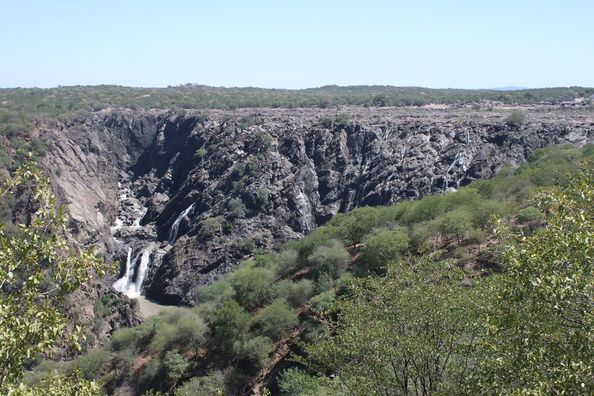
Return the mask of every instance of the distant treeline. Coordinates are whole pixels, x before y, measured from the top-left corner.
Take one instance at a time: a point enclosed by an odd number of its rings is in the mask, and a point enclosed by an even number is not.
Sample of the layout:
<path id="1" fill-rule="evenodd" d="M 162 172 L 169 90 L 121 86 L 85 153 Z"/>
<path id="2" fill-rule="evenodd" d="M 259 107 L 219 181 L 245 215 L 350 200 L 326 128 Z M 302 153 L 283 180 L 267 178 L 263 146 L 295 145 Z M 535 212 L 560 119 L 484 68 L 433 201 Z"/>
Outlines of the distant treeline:
<path id="1" fill-rule="evenodd" d="M 510 104 L 557 103 L 582 98 L 590 98 L 594 93 L 594 88 L 572 87 L 517 90 L 513 91 L 489 90 L 435 89 L 416 87 L 370 86 L 352 86 L 344 87 L 334 86 L 297 90 L 279 89 L 210 87 L 202 85 L 188 84 L 179 86 L 160 88 L 137 88 L 107 85 L 95 86 L 76 86 L 45 89 L 35 88 L 22 88 L 0 89 L 0 136 L 7 137 L 3 144 L 9 143 L 15 153 L 30 151 L 43 153 L 43 142 L 32 142 L 28 134 L 33 120 L 46 118 L 53 119 L 60 116 L 77 114 L 81 115 L 111 107 L 123 107 L 135 109 L 169 109 L 173 111 L 187 109 L 216 109 L 231 110 L 239 108 L 295 108 L 308 107 L 323 108 L 346 105 L 382 107 L 387 106 L 420 106 L 432 103 L 439 104 L 464 104 L 492 101 Z M 0 165 L 10 161 L 5 155 L 6 149 L 0 148 Z"/>

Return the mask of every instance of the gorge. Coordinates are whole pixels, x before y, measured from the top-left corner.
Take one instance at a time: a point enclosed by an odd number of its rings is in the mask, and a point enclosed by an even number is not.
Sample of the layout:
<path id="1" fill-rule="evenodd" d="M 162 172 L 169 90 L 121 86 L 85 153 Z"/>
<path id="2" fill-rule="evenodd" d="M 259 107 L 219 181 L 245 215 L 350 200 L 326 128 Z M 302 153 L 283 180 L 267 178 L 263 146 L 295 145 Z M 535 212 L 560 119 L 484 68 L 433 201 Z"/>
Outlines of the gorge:
<path id="1" fill-rule="evenodd" d="M 85 117 L 66 118 L 52 125 L 38 123 L 34 130 L 51 144 L 43 163 L 52 175 L 52 182 L 72 216 L 72 234 L 79 243 L 96 243 L 107 259 L 120 262 L 120 274 L 112 281 L 116 289 L 133 298 L 141 294 L 160 304 L 191 305 L 197 303 L 196 286 L 209 284 L 257 250 L 275 249 L 285 242 L 307 234 L 339 213 L 360 206 L 389 204 L 463 186 L 476 179 L 491 177 L 504 166 L 521 164 L 534 149 L 551 144 L 567 143 L 581 145 L 593 141 L 594 119 L 591 112 L 578 109 L 550 109 L 544 111 L 535 106 L 523 108 L 527 120 L 521 125 L 505 124 L 506 111 L 473 111 L 467 108 L 423 109 L 346 107 L 342 109 L 248 109 L 233 111 L 211 110 L 207 112 L 187 111 L 182 115 L 160 110 L 106 109 Z"/>

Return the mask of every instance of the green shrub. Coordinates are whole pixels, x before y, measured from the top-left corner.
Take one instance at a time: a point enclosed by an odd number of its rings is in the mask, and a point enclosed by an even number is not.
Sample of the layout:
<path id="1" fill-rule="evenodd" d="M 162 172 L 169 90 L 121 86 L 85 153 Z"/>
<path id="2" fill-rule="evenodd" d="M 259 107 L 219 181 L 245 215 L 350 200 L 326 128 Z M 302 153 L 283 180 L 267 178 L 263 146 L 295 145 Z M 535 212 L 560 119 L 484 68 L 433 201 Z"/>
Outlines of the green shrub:
<path id="1" fill-rule="evenodd" d="M 353 244 L 360 243 L 364 238 L 368 234 L 375 228 L 379 226 L 382 220 L 380 217 L 381 212 L 375 208 L 371 207 L 362 207 L 352 210 L 348 215 L 338 215 L 329 223 L 336 227 L 339 234 L 349 244 Z"/>
<path id="2" fill-rule="evenodd" d="M 525 121 L 525 117 L 524 113 L 518 110 L 513 110 L 505 119 L 504 121 L 507 126 L 511 127 L 516 128 L 522 125 Z"/>
<path id="3" fill-rule="evenodd" d="M 258 268 L 264 268 L 271 271 L 276 272 L 278 264 L 277 261 L 277 256 L 274 254 L 268 253 L 270 254 L 257 254 L 255 258 L 250 263 L 253 267 Z"/>
<path id="4" fill-rule="evenodd" d="M 302 305 L 311 297 L 313 290 L 313 282 L 307 279 L 303 279 L 297 282 L 293 282 L 288 280 L 284 280 L 277 283 L 275 287 L 275 296 L 286 299 L 289 304 L 294 307 L 298 307 Z"/>
<path id="5" fill-rule="evenodd" d="M 296 326 L 299 322 L 297 314 L 291 308 L 284 299 L 276 299 L 257 316 L 255 322 L 259 329 L 260 333 L 273 339 L 276 340 L 280 339 L 286 332 Z"/>
<path id="6" fill-rule="evenodd" d="M 470 215 L 465 210 L 460 209 L 449 212 L 441 216 L 437 221 L 437 228 L 444 239 L 455 237 L 459 245 L 461 241 L 472 228 L 471 219 Z"/>
<path id="7" fill-rule="evenodd" d="M 212 302 L 217 305 L 222 303 L 228 300 L 235 298 L 235 291 L 227 280 L 221 279 L 209 285 L 196 288 L 196 292 L 198 296 L 199 301 L 204 302 Z"/>
<path id="8" fill-rule="evenodd" d="M 241 339 L 242 336 L 248 332 L 251 322 L 251 316 L 235 301 L 231 300 L 223 303 L 221 307 L 214 313 L 212 321 L 210 324 L 214 343 L 229 357 L 232 351 L 234 342 Z"/>
<path id="9" fill-rule="evenodd" d="M 407 211 L 403 213 L 400 222 L 405 225 L 409 226 L 426 221 L 432 220 L 441 214 L 443 209 L 442 200 L 442 196 L 427 196 L 418 201 L 411 203 Z"/>
<path id="10" fill-rule="evenodd" d="M 90 351 L 86 354 L 77 359 L 72 362 L 71 367 L 74 370 L 80 370 L 84 378 L 88 380 L 93 380 L 97 379 L 103 367 L 107 361 L 111 358 L 111 354 L 107 351 L 103 349 L 95 349 Z"/>
<path id="11" fill-rule="evenodd" d="M 136 340 L 137 342 L 138 336 L 137 331 L 133 328 L 122 328 L 117 330 L 113 333 L 109 344 L 112 351 L 121 351 L 130 348 L 135 345 Z"/>
<path id="12" fill-rule="evenodd" d="M 153 389 L 155 390 L 159 390 L 163 387 L 166 374 L 164 371 L 162 363 L 159 358 L 153 357 L 143 368 L 140 374 L 137 378 L 138 388 L 143 392 Z"/>
<path id="13" fill-rule="evenodd" d="M 207 327 L 202 318 L 195 313 L 191 312 L 186 312 L 177 322 L 177 333 L 174 343 L 180 348 L 186 348 L 190 347 L 197 353 L 198 348 L 203 345 L 205 338 L 205 334 L 207 330 Z"/>
<path id="14" fill-rule="evenodd" d="M 222 231 L 223 219 L 220 215 L 215 217 L 210 217 L 203 220 L 200 224 L 200 228 L 199 233 L 204 238 L 209 238 Z"/>
<path id="15" fill-rule="evenodd" d="M 247 265 L 234 272 L 229 278 L 229 282 L 235 291 L 237 301 L 247 309 L 254 309 L 269 301 L 272 290 L 271 286 L 275 277 L 273 272 L 265 268 L 259 268 Z"/>
<path id="16" fill-rule="evenodd" d="M 293 249 L 286 249 L 281 252 L 277 257 L 278 268 L 277 271 L 278 276 L 282 277 L 294 273 L 299 268 L 298 253 Z"/>
<path id="17" fill-rule="evenodd" d="M 347 125 L 349 123 L 351 116 L 347 113 L 341 113 L 337 115 L 334 121 L 335 125 L 343 126 L 343 127 Z"/>
<path id="18" fill-rule="evenodd" d="M 429 237 L 433 236 L 432 227 L 430 227 L 430 222 L 423 223 L 414 225 L 412 229 L 409 233 L 410 241 L 410 247 L 418 252 L 426 252 L 429 248 Z"/>
<path id="19" fill-rule="evenodd" d="M 215 395 L 222 394 L 224 387 L 224 379 L 223 375 L 219 370 L 202 377 L 195 377 L 191 379 L 175 389 L 175 396 L 182 396 Z"/>
<path id="20" fill-rule="evenodd" d="M 335 391 L 332 391 L 324 386 L 328 379 L 311 376 L 304 371 L 296 368 L 291 368 L 284 371 L 280 376 L 279 387 L 282 396 L 327 396 L 336 395 Z"/>
<path id="21" fill-rule="evenodd" d="M 479 228 L 478 229 L 474 229 L 470 231 L 470 232 L 467 236 L 467 241 L 470 243 L 476 244 L 480 244 L 484 242 L 486 238 L 486 232 Z"/>
<path id="22" fill-rule="evenodd" d="M 535 207 L 529 206 L 518 211 L 517 216 L 517 220 L 521 223 L 534 223 L 538 222 L 543 221 L 545 217 L 543 213 Z"/>
<path id="23" fill-rule="evenodd" d="M 233 198 L 228 201 L 227 205 L 229 216 L 234 219 L 240 219 L 245 218 L 246 212 L 246 208 L 243 202 L 240 198 Z"/>
<path id="24" fill-rule="evenodd" d="M 330 224 L 314 229 L 309 235 L 297 241 L 292 242 L 289 246 L 289 248 L 294 249 L 298 251 L 298 262 L 303 264 L 307 263 L 307 259 L 312 253 L 316 247 L 323 245 L 332 240 L 341 239 L 340 229 L 333 224 Z"/>
<path id="25" fill-rule="evenodd" d="M 272 342 L 270 338 L 262 336 L 256 336 L 256 337 L 244 339 L 235 342 L 234 347 L 234 355 L 240 366 L 246 369 L 251 373 L 255 373 L 265 365 L 268 359 L 268 357 L 273 350 Z"/>
<path id="26" fill-rule="evenodd" d="M 176 350 L 172 350 L 167 352 L 164 357 L 163 362 L 164 371 L 167 378 L 171 384 L 175 384 L 182 378 L 184 374 L 187 370 L 189 366 L 189 362 Z"/>
<path id="27" fill-rule="evenodd" d="M 148 348 L 153 352 L 157 353 L 171 349 L 175 344 L 177 337 L 177 329 L 175 325 L 162 321 L 154 321 L 154 334 Z"/>
<path id="28" fill-rule="evenodd" d="M 314 294 L 318 294 L 331 289 L 336 285 L 336 279 L 332 275 L 324 272 L 321 272 L 317 278 L 317 280 L 314 284 Z"/>
<path id="29" fill-rule="evenodd" d="M 401 229 L 390 230 L 384 229 L 371 234 L 365 241 L 365 245 L 361 254 L 361 262 L 365 267 L 369 271 L 379 274 L 384 273 L 387 264 L 395 261 L 408 249 L 409 243 L 409 239 L 406 233 Z"/>
<path id="30" fill-rule="evenodd" d="M 334 290 L 327 290 L 311 298 L 310 301 L 312 309 L 322 312 L 328 310 L 334 301 L 336 296 Z"/>
<path id="31" fill-rule="evenodd" d="M 502 205 L 494 201 L 490 200 L 484 200 L 470 208 L 471 211 L 472 223 L 475 227 L 478 227 L 484 230 L 490 225 L 493 218 L 497 218 L 503 216 L 504 211 Z"/>
<path id="32" fill-rule="evenodd" d="M 350 260 L 350 255 L 348 252 L 340 242 L 336 240 L 329 240 L 326 244 L 316 247 L 312 253 L 307 259 L 311 266 L 314 274 L 318 277 L 323 273 L 328 274 L 334 278 L 337 278 L 345 271 Z"/>

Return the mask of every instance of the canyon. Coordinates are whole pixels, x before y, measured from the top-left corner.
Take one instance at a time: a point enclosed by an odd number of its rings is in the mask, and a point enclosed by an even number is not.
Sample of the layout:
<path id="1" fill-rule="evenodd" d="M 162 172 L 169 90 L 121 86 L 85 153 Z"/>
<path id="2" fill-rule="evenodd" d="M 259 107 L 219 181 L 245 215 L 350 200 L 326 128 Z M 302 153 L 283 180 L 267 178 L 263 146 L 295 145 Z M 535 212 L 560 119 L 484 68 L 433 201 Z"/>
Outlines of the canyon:
<path id="1" fill-rule="evenodd" d="M 459 188 L 476 179 L 488 178 L 506 166 L 517 166 L 525 161 L 533 150 L 552 144 L 582 144 L 594 142 L 594 113 L 586 108 L 541 108 L 533 106 L 521 108 L 526 118 L 519 126 L 504 122 L 510 108 L 475 111 L 469 108 L 377 108 L 351 107 L 324 109 L 251 109 L 172 112 L 163 110 L 104 109 L 83 117 L 68 117 L 52 123 L 38 122 L 34 132 L 49 143 L 48 154 L 41 160 L 59 197 L 69 210 L 71 235 L 79 244 L 96 244 L 107 261 L 119 263 L 120 272 L 103 281 L 132 299 L 141 295 L 154 302 L 170 305 L 193 305 L 199 301 L 195 288 L 212 282 L 258 251 L 273 250 L 306 234 L 338 214 L 362 206 L 384 205 Z"/>

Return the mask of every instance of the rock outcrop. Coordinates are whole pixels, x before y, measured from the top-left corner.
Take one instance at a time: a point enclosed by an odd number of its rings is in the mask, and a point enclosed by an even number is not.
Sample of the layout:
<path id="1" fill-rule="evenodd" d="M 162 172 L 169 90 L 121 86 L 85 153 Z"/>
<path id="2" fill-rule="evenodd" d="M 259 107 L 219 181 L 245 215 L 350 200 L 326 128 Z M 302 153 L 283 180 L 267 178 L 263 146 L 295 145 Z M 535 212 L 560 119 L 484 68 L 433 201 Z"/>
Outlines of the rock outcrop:
<path id="1" fill-rule="evenodd" d="M 457 110 L 345 108 L 339 111 L 310 109 L 288 110 L 277 109 L 197 112 L 175 115 L 158 112 L 123 110 L 102 111 L 85 120 L 73 119 L 53 127 L 38 126 L 52 144 L 45 163 L 53 174 L 53 181 L 73 216 L 73 233 L 81 243 L 99 243 L 108 258 L 120 260 L 123 269 L 129 247 L 137 254 L 147 243 L 156 243 L 144 284 L 144 294 L 158 302 L 170 304 L 192 304 L 195 300 L 194 286 L 208 283 L 231 268 L 258 248 L 273 249 L 287 241 L 308 233 L 337 213 L 347 211 L 358 206 L 388 204 L 466 185 L 474 179 L 490 177 L 503 165 L 519 165 L 536 148 L 558 143 L 585 144 L 594 140 L 594 117 L 586 111 L 544 111 L 525 109 L 527 120 L 521 127 L 506 126 L 500 113 Z"/>

